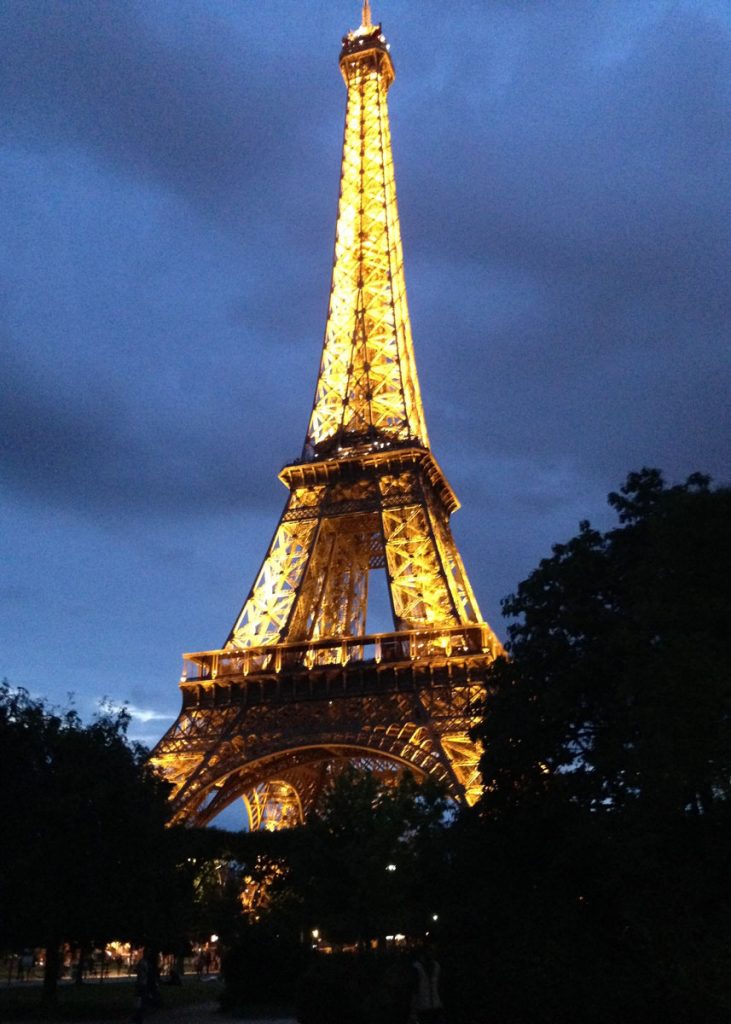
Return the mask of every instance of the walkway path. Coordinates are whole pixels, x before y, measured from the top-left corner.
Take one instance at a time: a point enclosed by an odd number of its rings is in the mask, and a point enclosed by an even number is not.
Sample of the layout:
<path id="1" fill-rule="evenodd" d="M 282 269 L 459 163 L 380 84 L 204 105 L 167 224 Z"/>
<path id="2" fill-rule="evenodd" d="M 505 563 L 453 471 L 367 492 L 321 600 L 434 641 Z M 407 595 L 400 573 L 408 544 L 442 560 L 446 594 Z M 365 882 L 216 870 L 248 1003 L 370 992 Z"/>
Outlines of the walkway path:
<path id="1" fill-rule="evenodd" d="M 220 1012 L 217 1002 L 212 1002 L 173 1009 L 163 1009 L 145 1016 L 145 1024 L 297 1024 L 295 1017 L 280 1017 L 276 1018 L 266 1017 L 234 1016 Z M 112 1020 L 89 1021 L 85 1024 L 120 1024 L 120 1019 Z M 25 1020 L 24 1024 L 34 1024 L 34 1022 Z"/>

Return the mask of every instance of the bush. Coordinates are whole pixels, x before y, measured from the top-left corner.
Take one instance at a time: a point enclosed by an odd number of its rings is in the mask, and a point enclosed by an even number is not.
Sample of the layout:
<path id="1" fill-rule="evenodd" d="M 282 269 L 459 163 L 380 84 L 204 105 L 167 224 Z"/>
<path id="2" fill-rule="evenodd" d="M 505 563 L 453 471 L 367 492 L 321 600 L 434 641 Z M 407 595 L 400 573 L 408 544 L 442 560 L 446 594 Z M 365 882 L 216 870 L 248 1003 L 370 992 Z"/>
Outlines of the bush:
<path id="1" fill-rule="evenodd" d="M 293 1004 L 299 979 L 306 965 L 307 951 L 300 943 L 269 934 L 257 928 L 248 928 L 222 958 L 222 971 L 224 982 L 224 991 L 221 998 L 221 1004 L 224 1009 L 237 1009 L 260 1005 L 284 1006 Z"/>
<path id="2" fill-rule="evenodd" d="M 407 1019 L 412 979 L 410 958 L 399 955 L 362 955 L 334 954 L 315 957 L 302 977 L 298 987 L 296 1005 L 297 1018 L 300 1024 L 401 1024 Z"/>

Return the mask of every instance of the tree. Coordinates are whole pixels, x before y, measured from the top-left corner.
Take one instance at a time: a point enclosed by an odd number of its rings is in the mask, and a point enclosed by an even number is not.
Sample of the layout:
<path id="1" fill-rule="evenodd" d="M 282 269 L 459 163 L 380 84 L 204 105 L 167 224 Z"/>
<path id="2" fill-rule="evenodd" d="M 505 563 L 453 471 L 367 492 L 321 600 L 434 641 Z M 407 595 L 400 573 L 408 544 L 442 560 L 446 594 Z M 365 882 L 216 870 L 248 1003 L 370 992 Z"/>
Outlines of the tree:
<path id="1" fill-rule="evenodd" d="M 225 1002 L 228 1008 L 241 1007 L 273 997 L 297 996 L 298 1019 L 305 1021 L 398 1021 L 406 1019 L 411 973 L 392 956 L 312 956 L 312 940 L 370 954 L 374 946 L 382 955 L 387 948 L 386 936 L 401 933 L 417 938 L 434 925 L 432 918 L 442 910 L 449 803 L 440 789 L 428 780 L 418 784 L 410 774 L 388 778 L 350 768 L 339 774 L 303 827 L 263 836 L 240 857 L 246 868 L 248 921 L 222 964 L 226 983 Z"/>
<path id="2" fill-rule="evenodd" d="M 685 484 L 667 488 L 656 469 L 630 474 L 620 493 L 610 493 L 609 502 L 619 512 L 620 526 L 602 534 L 584 521 L 577 536 L 554 550 L 503 604 L 505 613 L 518 619 L 509 628 L 508 659 L 499 659 L 489 677 L 485 717 L 479 733 L 486 749 L 481 766 L 486 787 L 483 810 L 489 813 L 546 795 L 606 813 L 638 805 L 643 813 L 710 814 L 731 796 L 731 489 L 710 490 L 708 478 L 694 473 Z"/>
<path id="3" fill-rule="evenodd" d="M 84 724 L 74 709 L 57 710 L 4 682 L 0 686 L 0 820 L 3 824 L 3 840 L 0 844 L 0 937 L 6 944 L 46 946 L 45 996 L 51 1002 L 55 996 L 59 945 L 67 941 L 84 948 L 116 937 L 159 944 L 172 926 L 177 898 L 175 836 L 165 828 L 168 814 L 167 788 L 148 768 L 145 748 L 127 741 L 128 712 L 105 709 L 89 724 Z"/>
<path id="4" fill-rule="evenodd" d="M 355 943 L 366 949 L 372 940 L 383 940 L 386 934 L 405 933 L 412 935 L 423 933 L 439 895 L 432 883 L 445 849 L 441 841 L 446 829 L 445 819 L 448 803 L 442 791 L 427 780 L 418 784 L 410 774 L 403 774 L 398 782 L 388 783 L 371 773 L 348 769 L 338 777 L 318 810 L 299 833 L 299 842 L 290 855 L 290 871 L 282 883 L 300 893 L 307 928 L 317 927 L 323 935 L 337 942 Z"/>
<path id="5" fill-rule="evenodd" d="M 481 765 L 486 790 L 474 814 L 466 814 L 455 833 L 454 918 L 449 967 L 460 976 L 466 1004 L 483 1003 L 485 1020 L 612 1024 L 624 1021 L 708 1024 L 727 1020 L 731 1007 L 728 969 L 731 962 L 728 868 L 731 852 L 731 489 L 711 489 L 708 479 L 696 473 L 682 485 L 667 487 L 657 470 L 641 470 L 609 497 L 620 523 L 603 534 L 582 522 L 578 535 L 554 550 L 503 604 L 510 617 L 508 658 L 498 659 L 488 675 L 483 721 L 476 732 L 485 747 Z M 460 893 L 463 878 L 471 879 L 469 902 Z"/>

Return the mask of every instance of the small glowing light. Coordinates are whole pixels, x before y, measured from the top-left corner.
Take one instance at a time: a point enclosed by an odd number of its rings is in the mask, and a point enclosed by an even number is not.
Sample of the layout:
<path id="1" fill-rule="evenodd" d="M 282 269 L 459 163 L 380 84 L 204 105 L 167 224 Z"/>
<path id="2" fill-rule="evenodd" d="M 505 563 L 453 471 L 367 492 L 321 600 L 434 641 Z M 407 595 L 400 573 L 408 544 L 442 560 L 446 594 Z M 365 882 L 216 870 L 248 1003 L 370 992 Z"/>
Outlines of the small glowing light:
<path id="1" fill-rule="evenodd" d="M 216 934 L 211 934 L 210 939 L 211 943 L 216 943 L 218 940 L 219 936 Z"/>
<path id="2" fill-rule="evenodd" d="M 311 934 L 313 939 L 317 940 L 319 938 L 320 932 L 319 934 L 319 929 L 315 928 L 313 928 Z"/>
<path id="3" fill-rule="evenodd" d="M 386 870 L 390 872 L 395 872 L 396 870 L 396 865 L 392 863 L 390 863 L 386 865 Z"/>
<path id="4" fill-rule="evenodd" d="M 432 920 L 435 921 L 439 920 L 438 919 L 438 914 L 433 914 L 432 916 Z"/>

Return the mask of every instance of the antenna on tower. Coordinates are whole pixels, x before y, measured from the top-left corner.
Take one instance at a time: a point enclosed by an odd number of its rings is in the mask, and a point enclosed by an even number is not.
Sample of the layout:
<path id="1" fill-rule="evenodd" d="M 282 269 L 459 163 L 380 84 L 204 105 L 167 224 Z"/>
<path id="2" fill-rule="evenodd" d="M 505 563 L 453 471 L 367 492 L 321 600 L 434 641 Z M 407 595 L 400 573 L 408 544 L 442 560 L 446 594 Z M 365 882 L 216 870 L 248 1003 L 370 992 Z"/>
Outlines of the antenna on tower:
<path id="1" fill-rule="evenodd" d="M 366 28 L 372 28 L 372 18 L 370 4 L 369 0 L 364 0 L 362 12 L 362 25 Z"/>

